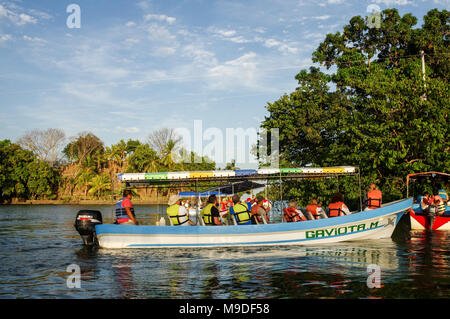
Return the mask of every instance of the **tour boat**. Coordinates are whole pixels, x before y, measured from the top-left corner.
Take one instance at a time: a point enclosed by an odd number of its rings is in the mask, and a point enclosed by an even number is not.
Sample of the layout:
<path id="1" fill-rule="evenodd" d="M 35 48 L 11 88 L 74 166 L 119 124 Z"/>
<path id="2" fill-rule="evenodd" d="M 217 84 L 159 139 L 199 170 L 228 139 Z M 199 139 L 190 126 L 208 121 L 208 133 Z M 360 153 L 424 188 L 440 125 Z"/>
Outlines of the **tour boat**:
<path id="1" fill-rule="evenodd" d="M 412 230 L 442 230 L 446 231 L 450 230 L 450 202 L 447 203 L 444 214 L 438 216 L 434 214 L 430 214 L 423 211 L 419 202 L 413 204 L 409 212 L 411 227 Z M 438 182 L 448 183 L 448 181 L 450 174 L 439 172 L 424 172 L 422 173 L 416 173 L 407 175 L 407 197 L 409 194 L 411 182 L 419 181 L 419 188 L 425 181 L 429 180 L 436 185 Z"/>
<path id="2" fill-rule="evenodd" d="M 76 227 L 82 236 L 85 244 L 96 243 L 103 248 L 188 248 L 211 247 L 261 246 L 330 244 L 346 241 L 377 239 L 390 237 L 402 216 L 412 208 L 412 198 L 408 198 L 388 203 L 377 209 L 356 212 L 344 216 L 289 223 L 285 222 L 251 225 L 203 226 L 118 225 L 114 224 L 103 224 L 98 212 L 90 216 L 88 211 L 80 211 L 77 216 Z M 244 170 L 212 172 L 189 172 L 161 173 L 157 179 L 152 174 L 120 174 L 118 178 L 128 186 L 138 186 L 161 185 L 161 181 L 170 181 L 170 185 L 180 188 L 181 182 L 195 184 L 197 194 L 197 189 L 203 182 L 225 182 L 232 187 L 232 193 L 236 192 L 233 185 L 243 181 L 257 181 L 309 179 L 336 177 L 350 175 L 359 176 L 359 168 L 345 166 L 343 167 L 319 168 L 274 169 L 261 171 L 255 170 Z M 363 204 L 360 199 L 360 211 Z M 89 224 L 90 217 L 94 222 Z"/>

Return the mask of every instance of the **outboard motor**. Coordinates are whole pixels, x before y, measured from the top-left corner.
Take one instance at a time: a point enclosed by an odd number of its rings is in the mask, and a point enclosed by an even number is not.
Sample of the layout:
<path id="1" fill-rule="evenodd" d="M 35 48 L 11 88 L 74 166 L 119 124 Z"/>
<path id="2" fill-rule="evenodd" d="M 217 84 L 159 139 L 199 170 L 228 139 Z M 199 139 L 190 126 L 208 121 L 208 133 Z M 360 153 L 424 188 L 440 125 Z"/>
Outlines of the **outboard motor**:
<path id="1" fill-rule="evenodd" d="M 89 246 L 98 244 L 95 231 L 95 225 L 102 224 L 102 216 L 100 211 L 94 210 L 80 210 L 76 216 L 76 220 L 74 225 L 76 230 L 78 231 L 83 240 L 84 245 Z"/>

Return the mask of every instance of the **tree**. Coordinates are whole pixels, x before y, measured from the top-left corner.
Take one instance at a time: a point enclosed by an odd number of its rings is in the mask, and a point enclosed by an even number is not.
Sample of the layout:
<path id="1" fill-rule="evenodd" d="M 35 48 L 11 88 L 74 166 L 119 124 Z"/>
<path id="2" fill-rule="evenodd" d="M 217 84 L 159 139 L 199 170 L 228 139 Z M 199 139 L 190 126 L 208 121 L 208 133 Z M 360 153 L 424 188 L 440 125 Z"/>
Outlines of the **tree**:
<path id="1" fill-rule="evenodd" d="M 147 138 L 149 146 L 154 149 L 157 153 L 161 154 L 165 154 L 167 150 L 167 146 L 171 140 L 174 145 L 174 148 L 180 145 L 181 137 L 177 136 L 174 129 L 168 128 L 163 128 L 156 130 L 149 134 L 148 138 Z"/>
<path id="2" fill-rule="evenodd" d="M 0 187 L 1 191 L 0 196 L 1 201 L 7 200 L 8 201 L 14 198 L 25 199 L 50 198 L 55 196 L 57 187 L 59 182 L 59 177 L 57 172 L 47 163 L 36 158 L 32 152 L 21 148 L 18 144 L 13 144 L 8 140 L 0 141 Z"/>
<path id="3" fill-rule="evenodd" d="M 360 167 L 364 186 L 373 180 L 380 184 L 387 200 L 401 197 L 404 192 L 403 178 L 409 173 L 431 170 L 446 170 L 450 165 L 448 134 L 449 90 L 447 77 L 449 64 L 448 57 L 449 11 L 432 10 L 425 15 L 423 28 L 414 28 L 418 20 L 409 13 L 401 17 L 395 9 L 383 10 L 380 28 L 369 28 L 362 17 L 353 17 L 343 31 L 328 35 L 313 54 L 313 61 L 336 71 L 327 75 L 316 68 L 301 71 L 296 77 L 300 86 L 295 91 L 268 105 L 269 116 L 260 124 L 264 129 L 280 128 L 280 150 L 283 161 L 303 166 L 309 164 L 320 166 L 341 165 L 354 165 Z M 426 83 L 422 82 L 420 50 L 426 51 Z"/>
<path id="4" fill-rule="evenodd" d="M 89 184 L 92 187 L 89 189 L 89 193 L 93 195 L 97 195 L 98 198 L 101 198 L 104 193 L 104 191 L 109 190 L 111 190 L 111 182 L 110 178 L 107 174 L 103 174 L 101 175 L 97 175 L 93 177 Z"/>
<path id="5" fill-rule="evenodd" d="M 66 137 L 64 131 L 60 129 L 50 128 L 44 130 L 34 129 L 25 133 L 17 142 L 20 146 L 32 152 L 37 157 L 41 160 L 49 163 L 52 168 L 60 157 L 62 148 L 64 144 Z"/>
<path id="6" fill-rule="evenodd" d="M 85 199 L 87 199 L 87 195 L 90 184 L 90 183 L 95 175 L 90 169 L 86 170 L 80 171 L 77 175 L 75 180 L 77 189 L 78 188 L 84 188 L 84 195 Z"/>
<path id="7" fill-rule="evenodd" d="M 103 143 L 98 137 L 93 134 L 89 132 L 83 132 L 78 134 L 77 138 L 72 138 L 72 142 L 68 143 L 63 151 L 66 157 L 71 161 L 75 161 L 81 164 L 85 160 L 87 156 L 95 154 L 98 155 L 104 153 L 104 148 Z"/>
<path id="8" fill-rule="evenodd" d="M 147 144 L 142 144 L 137 146 L 133 153 L 129 157 L 127 165 L 127 172 L 157 172 L 163 166 L 160 164 L 160 160 L 155 150 L 154 150 Z"/>

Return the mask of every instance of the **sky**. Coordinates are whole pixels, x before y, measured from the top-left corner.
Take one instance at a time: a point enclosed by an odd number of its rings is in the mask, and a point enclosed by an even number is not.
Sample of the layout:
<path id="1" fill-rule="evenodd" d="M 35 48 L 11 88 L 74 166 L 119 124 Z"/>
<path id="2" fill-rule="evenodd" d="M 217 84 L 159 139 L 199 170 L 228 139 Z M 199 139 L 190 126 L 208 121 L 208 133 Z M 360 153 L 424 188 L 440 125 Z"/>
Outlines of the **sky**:
<path id="1" fill-rule="evenodd" d="M 122 139 L 138 139 L 144 142 L 152 131 L 165 127 L 191 132 L 192 148 L 196 139 L 201 142 L 195 151 L 207 153 L 208 143 L 206 131 L 211 128 L 222 133 L 210 136 L 210 144 L 223 146 L 223 155 L 215 158 L 219 165 L 230 161 L 233 156 L 226 138 L 228 128 L 230 132 L 238 128 L 258 130 L 267 113 L 266 106 L 297 87 L 295 76 L 300 70 L 314 65 L 311 60 L 312 53 L 327 34 L 340 31 L 353 15 L 367 16 L 369 5 L 377 5 L 381 10 L 394 7 L 402 14 L 411 13 L 420 19 L 432 8 L 449 10 L 450 0 L 292 0 L 251 0 L 247 1 L 181 0 L 140 1 L 110 0 L 51 0 L 0 0 L 0 138 L 15 141 L 27 131 L 34 129 L 61 128 L 69 138 L 85 131 L 93 132 L 108 146 Z M 73 20 L 75 11 L 66 9 L 72 4 L 77 4 L 80 10 L 79 20 Z M 245 168 L 254 165 L 249 156 L 241 165 Z M 79 28 L 73 28 L 73 21 L 80 21 Z M 244 152 L 248 153 L 249 145 L 244 145 Z"/>

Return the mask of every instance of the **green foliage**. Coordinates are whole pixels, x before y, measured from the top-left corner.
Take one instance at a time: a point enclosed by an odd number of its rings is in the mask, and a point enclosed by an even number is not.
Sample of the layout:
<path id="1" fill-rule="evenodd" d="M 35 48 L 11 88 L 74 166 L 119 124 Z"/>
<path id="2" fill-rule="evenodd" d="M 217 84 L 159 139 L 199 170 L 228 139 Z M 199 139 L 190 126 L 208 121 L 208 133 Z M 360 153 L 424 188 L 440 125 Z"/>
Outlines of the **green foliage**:
<path id="1" fill-rule="evenodd" d="M 260 124 L 264 129 L 280 128 L 280 141 L 281 163 L 302 166 L 310 164 L 315 166 L 355 165 L 361 168 L 363 188 L 373 181 L 381 186 L 385 201 L 401 198 L 405 193 L 404 179 L 408 173 L 424 171 L 447 171 L 450 166 L 448 135 L 449 91 L 448 81 L 449 53 L 448 39 L 449 29 L 449 11 L 432 10 L 425 15 L 423 28 L 416 28 L 417 19 L 409 13 L 401 17 L 395 9 L 383 10 L 381 28 L 368 28 L 361 16 L 353 17 L 343 31 L 328 35 L 313 54 L 313 60 L 334 72 L 326 75 L 317 68 L 304 69 L 295 77 L 300 86 L 293 92 L 267 105 L 270 115 Z M 330 195 L 325 185 L 315 189 L 297 185 L 297 191 L 291 189 L 287 192 L 294 197 L 312 197 L 313 193 Z M 354 190 L 351 186 L 352 182 L 341 181 L 340 186 L 349 198 L 354 198 Z M 420 50 L 425 51 L 426 67 L 426 88 L 422 79 Z"/>
<path id="2" fill-rule="evenodd" d="M 129 156 L 127 163 L 127 172 L 156 172 L 161 170 L 162 166 L 156 152 L 147 144 L 139 144 L 135 149 L 132 155 Z"/>
<path id="3" fill-rule="evenodd" d="M 57 186 L 59 182 L 59 174 L 45 162 L 37 159 L 32 152 L 22 149 L 19 145 L 11 143 L 8 139 L 0 142 L 0 184 L 1 192 L 0 197 L 1 201 L 10 200 L 13 198 L 26 199 L 53 199 L 57 190 Z"/>
<path id="4" fill-rule="evenodd" d="M 104 195 L 106 190 L 111 190 L 111 181 L 110 177 L 106 174 L 101 174 L 103 175 L 97 175 L 93 177 L 89 183 L 89 185 L 92 187 L 89 189 L 89 193 L 100 198 Z"/>
<path id="5" fill-rule="evenodd" d="M 91 158 L 99 156 L 104 153 L 104 148 L 103 143 L 98 137 L 91 133 L 87 132 L 81 132 L 75 140 L 71 142 L 64 148 L 63 152 L 67 159 L 71 162 L 77 162 L 81 164 L 87 160 L 86 158 L 90 156 Z"/>

